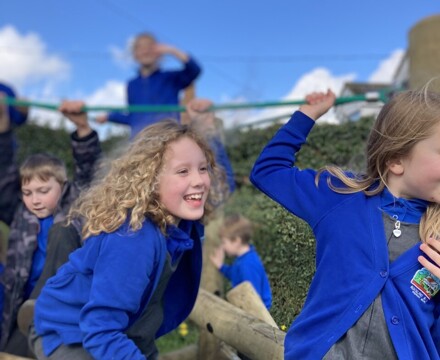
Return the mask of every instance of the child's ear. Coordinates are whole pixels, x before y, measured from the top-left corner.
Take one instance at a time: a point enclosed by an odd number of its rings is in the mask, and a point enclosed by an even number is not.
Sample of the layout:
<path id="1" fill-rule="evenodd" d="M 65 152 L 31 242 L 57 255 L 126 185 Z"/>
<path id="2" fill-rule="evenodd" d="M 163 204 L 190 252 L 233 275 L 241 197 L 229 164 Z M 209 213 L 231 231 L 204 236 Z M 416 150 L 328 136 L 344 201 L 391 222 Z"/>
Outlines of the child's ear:
<path id="1" fill-rule="evenodd" d="M 398 159 L 389 160 L 387 163 L 388 168 L 391 173 L 395 175 L 402 175 L 404 172 L 404 166 L 402 161 L 400 158 Z"/>

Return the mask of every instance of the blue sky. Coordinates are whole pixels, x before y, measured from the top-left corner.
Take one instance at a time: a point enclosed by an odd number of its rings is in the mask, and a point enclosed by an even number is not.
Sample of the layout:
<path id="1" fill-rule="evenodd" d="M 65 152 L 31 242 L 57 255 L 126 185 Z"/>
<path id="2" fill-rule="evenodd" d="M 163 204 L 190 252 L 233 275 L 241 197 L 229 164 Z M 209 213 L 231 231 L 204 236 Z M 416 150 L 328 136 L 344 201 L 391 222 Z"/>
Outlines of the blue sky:
<path id="1" fill-rule="evenodd" d="M 9 82 L 23 95 L 35 100 L 55 102 L 62 98 L 83 98 L 91 104 L 121 104 L 124 100 L 124 83 L 135 74 L 135 65 L 129 61 L 127 46 L 130 38 L 141 31 L 151 31 L 163 42 L 189 52 L 202 64 L 203 72 L 196 85 L 198 96 L 207 97 L 218 103 L 234 101 L 272 101 L 301 95 L 315 87 L 340 87 L 344 81 L 387 81 L 408 44 L 408 32 L 412 26 L 425 17 L 440 13 L 440 1 L 380 0 L 361 1 L 323 0 L 310 1 L 278 0 L 267 1 L 233 0 L 211 2 L 196 0 L 179 1 L 103 0 L 83 0 L 69 1 L 47 0 L 13 0 L 0 4 L 0 79 Z M 171 68 L 180 65 L 171 59 L 165 59 L 163 66 Z"/>

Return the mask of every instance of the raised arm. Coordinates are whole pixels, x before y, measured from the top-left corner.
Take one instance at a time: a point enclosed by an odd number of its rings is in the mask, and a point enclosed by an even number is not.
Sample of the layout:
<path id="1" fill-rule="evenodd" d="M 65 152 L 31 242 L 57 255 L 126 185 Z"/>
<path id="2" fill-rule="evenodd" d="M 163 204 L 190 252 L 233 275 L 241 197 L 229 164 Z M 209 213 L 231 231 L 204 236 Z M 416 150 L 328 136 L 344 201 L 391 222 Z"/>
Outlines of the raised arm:
<path id="1" fill-rule="evenodd" d="M 255 163 L 250 176 L 251 182 L 260 190 L 294 214 L 302 218 L 312 225 L 314 221 L 325 208 L 320 192 L 326 189 L 317 188 L 315 184 L 316 171 L 311 169 L 301 170 L 294 166 L 296 161 L 296 154 L 304 143 L 317 118 L 329 110 L 333 103 L 335 98 L 334 94 L 330 91 L 325 94 L 312 94 L 307 97 L 308 104 L 301 107 L 299 111 L 295 112 L 289 122 L 280 129 L 262 151 Z"/>
<path id="2" fill-rule="evenodd" d="M 96 165 L 101 153 L 100 141 L 96 132 L 90 128 L 87 116 L 87 114 L 82 110 L 85 104 L 81 101 L 65 101 L 59 106 L 59 111 L 76 126 L 76 131 L 71 136 L 71 142 L 73 154 L 75 161 L 75 174 L 74 181 L 75 185 L 81 189 L 89 185 L 93 177 Z"/>
<path id="3" fill-rule="evenodd" d="M 168 45 L 159 43 L 155 45 L 155 50 L 158 57 L 165 55 L 170 55 L 174 57 L 183 63 L 184 67 L 182 70 L 174 72 L 175 76 L 175 80 L 181 89 L 185 88 L 191 84 L 199 75 L 201 72 L 201 68 L 199 64 L 190 56 L 185 52 L 173 46 Z"/>

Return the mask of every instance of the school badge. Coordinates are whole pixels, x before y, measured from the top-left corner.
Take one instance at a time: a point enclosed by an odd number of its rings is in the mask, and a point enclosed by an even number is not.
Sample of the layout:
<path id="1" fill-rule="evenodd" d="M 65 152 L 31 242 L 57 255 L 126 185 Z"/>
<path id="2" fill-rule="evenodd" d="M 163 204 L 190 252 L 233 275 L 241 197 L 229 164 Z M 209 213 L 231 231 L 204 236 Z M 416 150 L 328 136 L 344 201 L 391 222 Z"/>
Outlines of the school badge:
<path id="1" fill-rule="evenodd" d="M 440 279 L 433 275 L 426 269 L 422 268 L 417 271 L 414 275 L 411 281 L 411 289 L 414 295 L 416 295 L 421 301 L 425 303 L 430 300 L 434 296 L 437 294 L 440 289 Z"/>

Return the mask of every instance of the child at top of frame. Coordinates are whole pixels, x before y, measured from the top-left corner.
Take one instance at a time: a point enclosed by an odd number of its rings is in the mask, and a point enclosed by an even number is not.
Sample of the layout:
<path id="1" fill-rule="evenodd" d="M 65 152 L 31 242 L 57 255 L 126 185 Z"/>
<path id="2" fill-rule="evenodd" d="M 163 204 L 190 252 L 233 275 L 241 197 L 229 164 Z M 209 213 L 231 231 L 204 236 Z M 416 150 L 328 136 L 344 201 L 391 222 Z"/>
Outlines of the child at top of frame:
<path id="1" fill-rule="evenodd" d="M 179 102 L 179 94 L 181 90 L 187 87 L 197 78 L 201 71 L 200 67 L 194 59 L 186 53 L 175 47 L 157 42 L 156 38 L 151 33 L 141 33 L 135 39 L 133 45 L 133 56 L 135 60 L 139 65 L 139 71 L 137 76 L 128 82 L 127 89 L 127 99 L 128 105 L 177 105 Z M 101 123 L 108 121 L 123 124 L 129 125 L 131 129 L 131 136 L 132 138 L 145 127 L 162 119 L 170 118 L 180 119 L 179 113 L 169 112 L 134 112 L 130 113 L 112 112 L 106 115 L 98 116 L 96 120 Z M 159 65 L 159 61 L 163 55 L 169 55 L 173 56 L 183 64 L 183 69 L 171 71 L 169 70 L 162 70 Z"/>
<path id="2" fill-rule="evenodd" d="M 85 218 L 83 233 L 85 240 L 84 246 L 71 254 L 67 263 L 61 267 L 55 276 L 47 281 L 35 305 L 35 330 L 31 330 L 30 341 L 38 359 L 59 359 L 157 359 L 155 339 L 177 327 L 190 314 L 199 288 L 202 262 L 201 243 L 203 232 L 201 220 L 211 212 L 220 195 L 211 184 L 211 178 L 222 178 L 216 166 L 213 153 L 201 136 L 186 125 L 180 125 L 174 120 L 164 120 L 146 128 L 137 135 L 126 153 L 114 161 L 108 175 L 82 195 L 77 206 L 71 210 L 72 217 L 79 215 Z"/>
<path id="3" fill-rule="evenodd" d="M 440 94 L 425 90 L 419 91 L 407 91 L 396 95 L 383 107 L 374 124 L 367 142 L 367 164 L 365 172 L 357 175 L 334 166 L 328 166 L 318 171 L 310 169 L 301 170 L 295 166 L 295 157 L 318 118 L 333 105 L 335 98 L 333 92 L 309 94 L 307 101 L 277 133 L 264 149 L 256 161 L 250 177 L 254 185 L 295 215 L 305 220 L 311 227 L 316 238 L 316 270 L 303 309 L 290 328 L 285 339 L 285 359 L 439 359 L 440 342 L 439 303 L 439 285 L 440 243 L 434 238 L 440 236 Z"/>
<path id="4" fill-rule="evenodd" d="M 26 122 L 28 117 L 28 108 L 22 106 L 18 107 L 9 105 L 7 108 L 9 115 L 10 122 L 12 127 L 20 126 Z M 12 98 L 16 98 L 16 94 L 12 87 L 4 83 L 0 82 L 0 95 Z"/>
<path id="5" fill-rule="evenodd" d="M 271 291 L 267 275 L 262 262 L 257 253 L 255 248 L 251 243 L 252 235 L 253 231 L 251 222 L 246 218 L 240 215 L 237 214 L 226 217 L 220 229 L 219 234 L 223 244 L 210 256 L 211 260 L 216 267 L 231 283 L 233 288 L 244 281 L 249 281 L 260 296 L 267 309 L 270 309 L 272 301 Z M 236 258 L 232 265 L 225 265 L 224 261 L 225 254 Z"/>
<path id="6" fill-rule="evenodd" d="M 97 133 L 90 128 L 86 118 L 78 111 L 84 103 L 72 101 L 64 101 L 58 109 L 76 125 L 76 131 L 71 134 L 71 143 L 75 166 L 75 175 L 73 183 L 68 181 L 64 163 L 53 155 L 44 153 L 29 155 L 19 169 L 14 161 L 16 148 L 8 112 L 5 105 L 1 106 L 0 113 L 0 171 L 2 175 L 0 179 L 0 219 L 10 227 L 5 270 L 0 279 L 1 283 L 5 290 L 2 312 L 1 338 L 0 347 L 2 351 L 19 355 L 26 355 L 27 341 L 17 328 L 17 313 L 20 306 L 26 299 L 37 296 L 37 284 L 41 279 L 49 249 L 65 249 L 66 253 L 80 245 L 65 237 L 67 230 L 58 227 L 63 222 L 71 204 L 77 197 L 80 191 L 90 183 L 94 168 L 101 151 Z M 56 264 L 67 259 L 66 255 L 63 259 L 54 259 Z M 79 223 L 75 232 L 81 232 Z M 64 236 L 56 236 L 60 232 Z"/>

